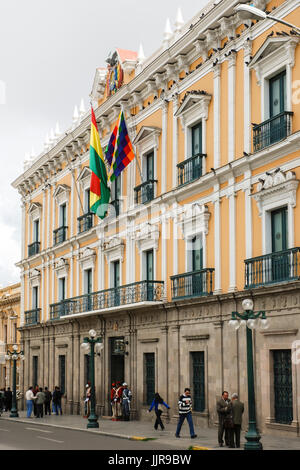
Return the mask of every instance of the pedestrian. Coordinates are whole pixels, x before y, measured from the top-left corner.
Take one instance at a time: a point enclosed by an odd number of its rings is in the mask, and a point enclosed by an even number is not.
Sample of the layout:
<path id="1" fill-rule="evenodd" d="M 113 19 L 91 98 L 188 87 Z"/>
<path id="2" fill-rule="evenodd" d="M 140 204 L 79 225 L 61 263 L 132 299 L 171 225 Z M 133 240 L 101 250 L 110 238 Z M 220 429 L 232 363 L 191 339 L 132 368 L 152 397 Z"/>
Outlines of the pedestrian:
<path id="1" fill-rule="evenodd" d="M 130 404 L 132 397 L 132 392 L 130 391 L 126 382 L 124 382 L 122 388 L 123 386 L 122 395 L 122 412 L 123 420 L 125 421 L 129 421 L 130 419 Z"/>
<path id="2" fill-rule="evenodd" d="M 62 414 L 61 399 L 63 395 L 58 386 L 55 386 L 55 389 L 52 396 L 53 406 L 54 404 L 54 410 L 56 415 L 59 415 L 59 411 L 62 416 Z"/>
<path id="3" fill-rule="evenodd" d="M 42 388 L 40 386 L 38 393 L 37 391 L 36 398 L 37 418 L 43 418 L 43 408 L 45 400 L 45 393 L 44 393 Z"/>
<path id="4" fill-rule="evenodd" d="M 223 436 L 225 431 L 225 442 L 226 446 L 230 447 L 231 442 L 230 441 L 230 434 L 228 424 L 228 420 L 226 420 L 227 416 L 231 414 L 232 410 L 230 404 L 229 394 L 227 391 L 223 391 L 222 396 L 217 402 L 217 411 L 219 420 L 218 435 L 218 442 L 220 447 L 224 445 Z"/>
<path id="5" fill-rule="evenodd" d="M 170 409 L 169 405 L 165 403 L 161 396 L 160 397 L 159 393 L 155 393 L 155 395 L 149 410 L 147 411 L 150 413 L 154 407 L 155 412 L 156 416 L 156 420 L 154 426 L 154 427 L 157 431 L 158 427 L 158 425 L 160 425 L 162 431 L 163 429 L 164 431 L 164 426 L 162 420 L 161 421 L 161 416 L 163 412 L 163 408 L 162 405 L 163 405 L 168 409 Z"/>
<path id="6" fill-rule="evenodd" d="M 111 414 L 113 418 L 115 414 L 114 400 L 116 388 L 116 383 L 112 383 L 112 387 L 110 393 L 111 409 Z"/>
<path id="7" fill-rule="evenodd" d="M 4 407 L 4 389 L 1 389 L 0 392 L 0 415 L 1 417 Z"/>
<path id="8" fill-rule="evenodd" d="M 120 382 L 117 382 L 116 387 L 114 392 L 113 405 L 113 415 L 112 419 L 113 421 L 117 421 L 121 420 L 122 414 L 122 404 L 121 406 L 122 399 L 122 395 L 123 389 Z"/>
<path id="9" fill-rule="evenodd" d="M 244 403 L 240 401 L 237 392 L 232 395 L 232 404 L 233 426 L 234 424 L 233 431 L 233 443 L 236 448 L 240 448 L 240 436 L 241 432 L 242 418 L 244 411 Z"/>
<path id="10" fill-rule="evenodd" d="M 5 398 L 5 411 L 11 411 L 12 405 L 12 390 L 11 392 L 10 387 L 8 387 L 4 394 Z"/>
<path id="11" fill-rule="evenodd" d="M 44 405 L 45 415 L 47 415 L 47 414 L 51 415 L 51 406 L 52 394 L 48 389 L 48 387 L 45 387 L 45 391 L 44 392 L 45 396 L 45 400 Z"/>
<path id="12" fill-rule="evenodd" d="M 39 387 L 36 383 L 34 387 L 33 388 L 33 392 L 35 398 L 36 396 L 39 391 Z M 37 415 L 37 411 L 36 400 L 33 401 L 34 416 L 36 417 Z"/>
<path id="13" fill-rule="evenodd" d="M 86 389 L 84 405 L 84 418 L 88 418 L 90 414 L 90 408 L 91 392 L 91 388 L 90 383 L 89 381 L 86 385 Z"/>
<path id="14" fill-rule="evenodd" d="M 194 431 L 193 421 L 192 416 L 192 402 L 190 390 L 189 388 L 185 388 L 183 395 L 180 396 L 178 404 L 179 410 L 179 419 L 175 435 L 178 438 L 180 438 L 180 431 L 183 423 L 186 418 L 187 420 L 189 425 L 190 433 L 191 438 L 196 438 L 197 436 Z"/>
<path id="15" fill-rule="evenodd" d="M 25 396 L 26 402 L 27 414 L 27 418 L 31 418 L 32 411 L 33 409 L 33 405 L 35 398 L 34 394 L 33 393 L 33 387 L 31 386 L 26 392 Z"/>

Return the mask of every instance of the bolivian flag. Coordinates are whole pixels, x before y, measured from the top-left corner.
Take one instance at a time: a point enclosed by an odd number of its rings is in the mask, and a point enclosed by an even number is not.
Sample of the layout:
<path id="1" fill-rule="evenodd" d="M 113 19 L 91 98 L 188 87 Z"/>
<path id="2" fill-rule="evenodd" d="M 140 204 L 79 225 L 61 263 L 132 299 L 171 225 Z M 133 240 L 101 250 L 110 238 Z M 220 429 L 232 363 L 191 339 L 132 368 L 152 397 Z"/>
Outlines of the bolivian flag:
<path id="1" fill-rule="evenodd" d="M 91 125 L 90 148 L 90 168 L 92 172 L 90 186 L 90 211 L 96 214 L 102 219 L 106 216 L 107 208 L 110 198 L 110 190 L 107 185 L 107 175 L 98 129 L 96 120 L 93 108 L 91 108 Z"/>

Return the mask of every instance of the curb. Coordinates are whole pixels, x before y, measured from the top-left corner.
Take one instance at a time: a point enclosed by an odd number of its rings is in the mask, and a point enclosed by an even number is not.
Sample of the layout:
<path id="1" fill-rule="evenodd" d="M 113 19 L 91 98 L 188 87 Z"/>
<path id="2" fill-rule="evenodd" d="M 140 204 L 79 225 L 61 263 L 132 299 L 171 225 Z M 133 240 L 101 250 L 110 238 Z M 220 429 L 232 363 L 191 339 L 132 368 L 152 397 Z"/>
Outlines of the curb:
<path id="1" fill-rule="evenodd" d="M 213 449 L 205 447 L 193 446 L 192 446 L 188 448 L 188 450 L 192 450 L 196 451 L 194 450 L 198 451 L 196 450 L 200 451 L 203 450 L 201 451 L 206 451 L 213 450 Z"/>
<path id="2" fill-rule="evenodd" d="M 152 438 L 142 437 L 136 436 L 132 436 L 128 439 L 130 440 L 137 441 L 153 441 L 158 439 L 156 438 Z"/>

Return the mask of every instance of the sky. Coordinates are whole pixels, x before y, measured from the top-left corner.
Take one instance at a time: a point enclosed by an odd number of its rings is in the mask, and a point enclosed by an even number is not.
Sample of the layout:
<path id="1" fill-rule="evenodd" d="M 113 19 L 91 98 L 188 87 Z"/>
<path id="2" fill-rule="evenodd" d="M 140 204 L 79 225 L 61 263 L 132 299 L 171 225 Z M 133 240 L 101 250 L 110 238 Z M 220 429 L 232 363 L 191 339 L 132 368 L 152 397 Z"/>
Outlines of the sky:
<path id="1" fill-rule="evenodd" d="M 0 180 L 0 287 L 20 281 L 20 271 L 15 265 L 21 258 L 21 199 L 17 191 L 10 184 L 22 173 L 25 154 L 34 151 L 37 156 L 42 151 L 46 136 L 58 121 L 61 132 L 70 127 L 75 105 L 79 106 L 82 97 L 87 108 L 96 68 L 104 65 L 110 51 L 118 48 L 138 51 L 141 42 L 146 58 L 161 46 L 167 17 L 174 28 L 178 6 L 182 9 L 183 18 L 186 22 L 199 12 L 209 0 L 181 0 L 182 4 L 169 0 L 116 0 L 109 2 L 98 0 L 17 0 L 10 2 L 0 1 L 0 157 L 1 161 Z"/>

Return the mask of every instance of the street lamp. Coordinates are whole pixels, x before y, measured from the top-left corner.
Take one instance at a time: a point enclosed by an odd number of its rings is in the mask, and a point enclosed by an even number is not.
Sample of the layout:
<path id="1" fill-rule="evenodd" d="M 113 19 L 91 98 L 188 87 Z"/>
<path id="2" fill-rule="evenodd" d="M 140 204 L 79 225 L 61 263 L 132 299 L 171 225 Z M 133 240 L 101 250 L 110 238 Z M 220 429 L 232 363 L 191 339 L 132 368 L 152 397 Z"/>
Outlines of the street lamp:
<path id="1" fill-rule="evenodd" d="M 247 18 L 250 19 L 254 19 L 258 20 L 263 19 L 269 19 L 283 24 L 292 28 L 298 32 L 299 34 L 300 32 L 300 28 L 286 21 L 279 18 L 273 16 L 251 5 L 240 4 L 235 7 L 234 10 L 238 12 L 246 12 L 248 13 Z"/>
<path id="2" fill-rule="evenodd" d="M 262 329 L 267 329 L 269 325 L 268 320 L 264 311 L 256 313 L 253 312 L 253 301 L 250 299 L 245 299 L 242 303 L 244 313 L 240 314 L 237 312 L 232 312 L 232 317 L 229 323 L 230 327 L 237 331 L 242 324 L 246 324 L 247 354 L 247 366 L 248 388 L 248 400 L 249 420 L 248 431 L 245 436 L 247 441 L 244 446 L 244 450 L 262 450 L 263 448 L 260 440 L 261 436 L 257 433 L 256 422 L 255 395 L 253 361 L 253 350 L 252 331 L 258 327 Z"/>
<path id="3" fill-rule="evenodd" d="M 12 402 L 12 406 L 10 416 L 12 418 L 19 417 L 17 408 L 16 389 L 16 363 L 18 359 L 24 360 L 23 350 L 18 352 L 18 345 L 13 345 L 12 349 L 14 350 L 12 351 L 8 350 L 5 359 L 9 361 L 12 360 L 13 362 L 13 389 Z"/>
<path id="4" fill-rule="evenodd" d="M 95 399 L 95 370 L 94 362 L 95 352 L 99 354 L 103 347 L 102 342 L 102 338 L 96 338 L 97 334 L 95 330 L 89 330 L 89 337 L 84 338 L 83 342 L 81 345 L 82 350 L 88 352 L 90 349 L 90 370 L 91 392 L 91 411 L 88 420 L 87 428 L 99 428 L 98 417 L 95 413 L 96 400 Z"/>

